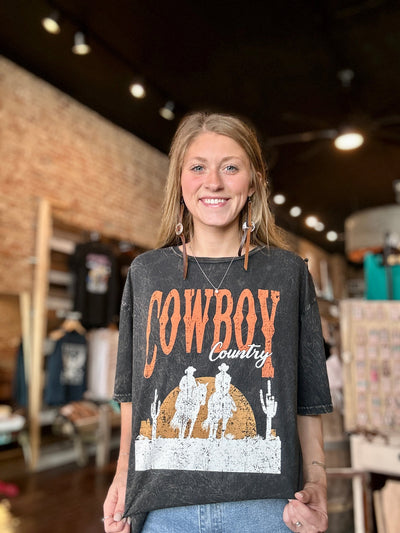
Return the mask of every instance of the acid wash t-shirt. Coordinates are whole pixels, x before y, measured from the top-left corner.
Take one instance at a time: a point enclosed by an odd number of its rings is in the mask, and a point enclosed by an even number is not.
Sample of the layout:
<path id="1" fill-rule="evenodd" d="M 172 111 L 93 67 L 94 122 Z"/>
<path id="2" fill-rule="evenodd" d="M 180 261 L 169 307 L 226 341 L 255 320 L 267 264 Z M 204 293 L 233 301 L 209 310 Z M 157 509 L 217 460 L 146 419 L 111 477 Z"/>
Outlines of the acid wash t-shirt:
<path id="1" fill-rule="evenodd" d="M 187 280 L 182 276 L 183 260 L 179 249 L 170 247 L 145 253 L 136 258 L 130 268 L 121 305 L 119 349 L 114 398 L 120 402 L 133 402 L 132 439 L 126 498 L 125 515 L 132 517 L 132 532 L 140 531 L 147 512 L 159 508 L 218 502 L 270 498 L 292 498 L 295 491 L 302 488 L 301 455 L 296 425 L 296 415 L 314 415 L 332 411 L 320 320 L 314 287 L 305 262 L 290 252 L 272 248 L 257 248 L 250 252 L 248 271 L 243 268 L 244 257 L 235 258 L 219 290 L 214 290 L 194 259 L 190 256 Z M 205 258 L 198 262 L 215 287 L 219 285 L 232 258 Z"/>

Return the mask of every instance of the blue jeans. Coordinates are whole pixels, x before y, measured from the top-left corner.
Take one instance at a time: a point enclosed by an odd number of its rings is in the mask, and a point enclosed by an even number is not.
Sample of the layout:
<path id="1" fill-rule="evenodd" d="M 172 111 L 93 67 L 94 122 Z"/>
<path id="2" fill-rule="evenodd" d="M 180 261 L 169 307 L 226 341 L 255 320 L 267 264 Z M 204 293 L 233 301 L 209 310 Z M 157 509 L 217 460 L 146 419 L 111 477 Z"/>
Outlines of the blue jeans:
<path id="1" fill-rule="evenodd" d="M 284 523 L 282 516 L 287 500 L 281 499 L 271 499 L 267 500 L 255 500 L 180 507 L 156 510 L 149 513 L 141 533 L 266 533 L 286 533 L 290 531 Z"/>

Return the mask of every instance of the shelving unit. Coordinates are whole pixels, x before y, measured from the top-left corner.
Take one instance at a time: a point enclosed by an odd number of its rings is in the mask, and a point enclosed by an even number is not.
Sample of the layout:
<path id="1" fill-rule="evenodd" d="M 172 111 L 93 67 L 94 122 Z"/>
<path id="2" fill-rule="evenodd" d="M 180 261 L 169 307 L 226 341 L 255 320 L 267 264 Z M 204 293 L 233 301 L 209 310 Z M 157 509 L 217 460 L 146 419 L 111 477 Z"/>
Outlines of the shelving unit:
<path id="1" fill-rule="evenodd" d="M 389 477 L 400 476 L 400 302 L 383 301 L 346 300 L 341 303 L 341 323 L 344 370 L 345 414 L 345 426 L 347 431 L 351 433 L 350 440 L 352 467 L 359 472 L 384 474 Z M 364 520 L 370 511 L 365 504 L 363 491 L 358 478 L 353 480 L 354 511 L 356 528 L 356 533 L 369 533 L 371 529 L 370 520 Z M 372 502 L 372 497 L 369 492 L 367 501 Z"/>
<path id="2" fill-rule="evenodd" d="M 29 409 L 27 421 L 28 433 L 23 436 L 22 442 L 26 459 L 31 470 L 40 469 L 41 431 L 44 423 L 43 396 L 45 368 L 46 340 L 49 333 L 58 327 L 65 314 L 73 310 L 73 275 L 71 274 L 69 261 L 75 250 L 76 244 L 88 241 L 92 232 L 86 229 L 72 227 L 65 224 L 55 215 L 59 207 L 53 209 L 49 201 L 41 199 L 39 205 L 36 236 L 36 247 L 32 309 L 32 319 L 24 329 L 23 339 L 25 360 L 27 361 L 27 374 L 29 378 Z M 116 416 L 106 416 L 106 410 L 99 408 L 100 415 L 95 432 L 99 451 L 98 464 L 102 463 L 107 452 L 106 442 L 110 442 L 110 429 L 116 426 Z M 31 305 L 30 300 L 25 298 L 24 304 L 21 309 L 24 315 L 29 317 Z M 112 247 L 118 248 L 120 242 L 116 239 L 102 239 Z M 88 432 L 81 428 L 76 443 L 78 443 L 80 433 L 84 441 L 88 441 Z M 131 245 L 137 255 L 145 251 Z M 54 415 L 50 423 L 54 423 Z"/>

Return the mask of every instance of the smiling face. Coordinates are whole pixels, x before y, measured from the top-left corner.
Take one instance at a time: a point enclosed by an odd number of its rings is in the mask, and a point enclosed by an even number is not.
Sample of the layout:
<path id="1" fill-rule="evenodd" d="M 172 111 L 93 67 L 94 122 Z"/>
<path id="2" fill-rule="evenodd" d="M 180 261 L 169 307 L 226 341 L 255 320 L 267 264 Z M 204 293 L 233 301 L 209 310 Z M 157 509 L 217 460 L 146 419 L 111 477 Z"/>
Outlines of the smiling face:
<path id="1" fill-rule="evenodd" d="M 193 225 L 195 233 L 212 228 L 237 231 L 239 217 L 248 197 L 253 194 L 254 189 L 251 185 L 251 170 L 249 158 L 245 152 L 237 142 L 227 136 L 209 132 L 205 132 L 197 136 L 189 146 L 185 154 L 182 167 L 181 178 L 182 195 L 186 206 L 193 218 Z"/>

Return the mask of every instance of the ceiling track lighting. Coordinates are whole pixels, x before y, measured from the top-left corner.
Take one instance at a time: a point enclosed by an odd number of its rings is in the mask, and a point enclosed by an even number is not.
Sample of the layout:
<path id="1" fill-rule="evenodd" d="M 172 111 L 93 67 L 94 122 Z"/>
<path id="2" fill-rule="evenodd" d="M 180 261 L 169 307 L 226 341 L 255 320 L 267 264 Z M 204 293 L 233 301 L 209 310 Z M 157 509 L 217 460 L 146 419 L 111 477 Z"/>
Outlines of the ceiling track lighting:
<path id="1" fill-rule="evenodd" d="M 133 97 L 139 99 L 143 99 L 146 95 L 146 89 L 143 81 L 139 79 L 137 79 L 133 81 L 129 87 L 130 92 Z"/>
<path id="2" fill-rule="evenodd" d="M 315 228 L 315 227 L 318 223 L 318 218 L 312 215 L 306 218 L 305 223 L 309 228 Z"/>
<path id="3" fill-rule="evenodd" d="M 59 20 L 60 22 L 60 15 L 58 11 L 53 11 L 51 14 L 43 18 L 41 22 L 44 29 L 48 32 L 54 35 L 59 34 L 61 30 Z"/>
<path id="4" fill-rule="evenodd" d="M 175 115 L 174 111 L 175 107 L 174 103 L 171 101 L 167 101 L 164 106 L 159 109 L 159 113 L 163 119 L 170 121 L 174 119 Z"/>
<path id="5" fill-rule="evenodd" d="M 337 232 L 333 231 L 328 231 L 326 235 L 327 240 L 331 242 L 334 242 L 338 240 L 338 236 Z"/>
<path id="6" fill-rule="evenodd" d="M 290 215 L 295 218 L 296 218 L 301 215 L 302 211 L 302 209 L 298 206 L 293 206 L 290 210 Z"/>
<path id="7" fill-rule="evenodd" d="M 85 34 L 81 31 L 77 31 L 74 36 L 74 44 L 72 48 L 72 52 L 75 54 L 80 55 L 86 55 L 90 53 L 91 49 L 89 45 L 87 44 Z"/>
<path id="8" fill-rule="evenodd" d="M 273 200 L 276 205 L 282 205 L 286 202 L 286 198 L 283 194 L 279 193 L 279 194 L 274 195 Z"/>
<path id="9" fill-rule="evenodd" d="M 338 134 L 334 140 L 334 144 L 337 149 L 346 151 L 355 149 L 360 147 L 364 142 L 364 136 L 358 131 L 353 128 L 345 128 Z"/>

